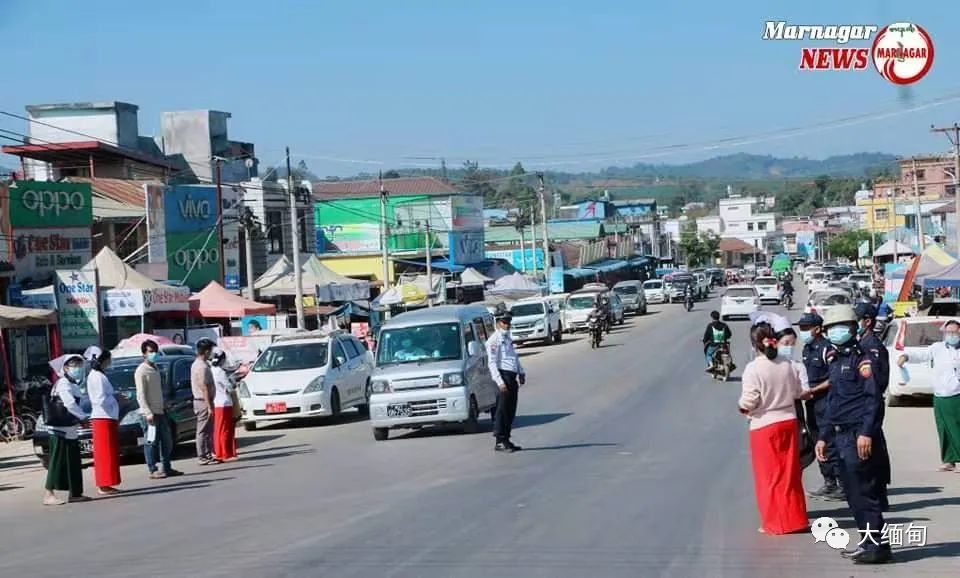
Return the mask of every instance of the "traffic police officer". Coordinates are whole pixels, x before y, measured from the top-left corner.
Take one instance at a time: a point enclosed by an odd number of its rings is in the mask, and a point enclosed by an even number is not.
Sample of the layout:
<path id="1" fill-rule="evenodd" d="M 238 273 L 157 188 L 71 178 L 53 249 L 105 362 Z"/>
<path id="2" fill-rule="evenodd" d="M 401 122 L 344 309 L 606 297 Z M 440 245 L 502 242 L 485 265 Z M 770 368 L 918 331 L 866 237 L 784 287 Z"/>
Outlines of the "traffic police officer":
<path id="1" fill-rule="evenodd" d="M 834 353 L 831 345 L 823 334 L 823 319 L 815 313 L 804 313 L 797 324 L 799 329 L 798 338 L 803 344 L 802 357 L 807 375 L 809 388 L 812 398 L 805 402 L 807 426 L 811 434 L 816 437 L 820 424 L 824 423 L 827 406 L 827 394 L 830 386 L 829 375 L 829 362 Z M 841 501 L 845 500 L 835 449 L 832 444 L 827 444 L 826 451 L 827 459 L 818 463 L 824 482 L 819 489 L 807 493 L 810 497 Z"/>
<path id="2" fill-rule="evenodd" d="M 511 441 L 511 431 L 517 408 L 519 386 L 525 384 L 525 373 L 511 338 L 510 329 L 513 317 L 508 313 L 502 313 L 496 317 L 497 330 L 488 339 L 486 343 L 488 366 L 491 376 L 499 389 L 498 398 L 494 422 L 494 434 L 496 438 L 495 451 L 514 453 L 523 449 Z"/>
<path id="3" fill-rule="evenodd" d="M 828 339 L 836 348 L 834 358 L 829 367 L 830 387 L 828 391 L 825 423 L 819 425 L 816 451 L 819 461 L 826 461 L 826 445 L 832 441 L 836 446 L 838 462 L 848 501 L 860 534 L 860 548 L 846 555 L 859 564 L 879 564 L 891 561 L 890 545 L 882 537 L 884 522 L 881 506 L 882 483 L 877 444 L 880 429 L 879 416 L 882 400 L 871 358 L 861 347 L 856 336 L 857 320 L 853 308 L 847 305 L 836 305 L 827 312 L 824 323 Z"/>
<path id="4" fill-rule="evenodd" d="M 877 309 L 873 304 L 865 302 L 859 302 L 854 309 L 858 322 L 859 343 L 862 350 L 869 355 L 872 361 L 876 381 L 881 395 L 878 419 L 879 431 L 875 450 L 878 455 L 882 485 L 881 505 L 884 511 L 888 510 L 887 488 L 891 480 L 891 468 L 888 448 L 882 427 L 885 415 L 884 395 L 888 386 L 890 368 L 889 353 L 879 337 L 874 330 L 876 325 Z"/>

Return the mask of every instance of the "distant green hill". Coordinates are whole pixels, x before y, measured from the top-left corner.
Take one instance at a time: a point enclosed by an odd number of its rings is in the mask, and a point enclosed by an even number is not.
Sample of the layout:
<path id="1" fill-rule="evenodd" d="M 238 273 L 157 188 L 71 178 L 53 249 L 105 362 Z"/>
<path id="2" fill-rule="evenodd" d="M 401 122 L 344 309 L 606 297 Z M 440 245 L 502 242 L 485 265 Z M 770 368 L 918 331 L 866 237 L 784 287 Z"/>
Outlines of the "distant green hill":
<path id="1" fill-rule="evenodd" d="M 861 153 L 829 157 L 822 160 L 816 160 L 796 157 L 787 159 L 764 155 L 738 153 L 682 165 L 651 164 L 639 163 L 631 167 L 611 167 L 599 172 L 599 176 L 607 178 L 672 177 L 710 178 L 740 180 L 750 180 L 792 178 L 811 178 L 821 175 L 840 177 L 867 177 L 878 171 L 896 169 L 896 156 L 883 153 Z"/>

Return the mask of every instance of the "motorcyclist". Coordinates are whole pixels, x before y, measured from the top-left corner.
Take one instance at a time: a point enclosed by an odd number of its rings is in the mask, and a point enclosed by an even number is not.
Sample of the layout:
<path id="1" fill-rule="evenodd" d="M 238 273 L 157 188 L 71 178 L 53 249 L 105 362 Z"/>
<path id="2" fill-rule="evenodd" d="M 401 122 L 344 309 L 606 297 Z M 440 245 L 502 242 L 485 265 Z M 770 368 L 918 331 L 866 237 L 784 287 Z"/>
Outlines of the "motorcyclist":
<path id="1" fill-rule="evenodd" d="M 728 343 L 732 337 L 732 333 L 728 325 L 720 320 L 720 314 L 717 310 L 710 313 L 711 321 L 706 328 L 703 337 L 703 342 L 706 361 L 706 371 L 712 371 L 712 357 L 717 348 Z"/>
<path id="2" fill-rule="evenodd" d="M 612 313 L 609 296 L 603 294 L 599 300 L 599 311 L 603 320 L 608 328 L 613 325 Z"/>
<path id="3" fill-rule="evenodd" d="M 795 290 L 793 286 L 792 281 L 789 276 L 785 276 L 782 282 L 781 291 L 781 301 L 785 301 L 788 295 L 792 301 Z"/>
<path id="4" fill-rule="evenodd" d="M 694 295 L 692 283 L 686 283 L 684 286 L 683 296 L 685 304 L 694 302 Z"/>

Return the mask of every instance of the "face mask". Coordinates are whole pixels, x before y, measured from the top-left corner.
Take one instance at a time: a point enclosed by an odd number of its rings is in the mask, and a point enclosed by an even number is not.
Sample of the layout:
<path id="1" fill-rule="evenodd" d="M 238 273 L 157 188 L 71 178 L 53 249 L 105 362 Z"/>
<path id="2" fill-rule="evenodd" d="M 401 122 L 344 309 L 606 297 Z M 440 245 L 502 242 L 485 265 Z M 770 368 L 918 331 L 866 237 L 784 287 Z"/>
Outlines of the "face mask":
<path id="1" fill-rule="evenodd" d="M 787 359 L 792 359 L 793 353 L 793 346 L 782 345 L 778 347 L 777 351 L 780 358 Z"/>
<path id="2" fill-rule="evenodd" d="M 949 345 L 953 346 L 957 346 L 960 342 L 960 335 L 954 334 L 949 334 L 945 336 L 945 342 Z"/>
<path id="3" fill-rule="evenodd" d="M 159 353 L 157 352 L 151 352 L 147 354 L 147 361 L 151 363 L 155 363 L 158 359 L 159 357 Z"/>
<path id="4" fill-rule="evenodd" d="M 858 325 L 857 328 L 857 333 L 858 335 L 862 335 L 866 332 L 866 328 L 862 326 Z"/>
<path id="5" fill-rule="evenodd" d="M 835 345 L 842 345 L 846 343 L 851 339 L 852 335 L 850 328 L 846 326 L 835 326 L 828 329 L 827 333 L 829 341 Z"/>
<path id="6" fill-rule="evenodd" d="M 66 369 L 66 374 L 72 381 L 79 382 L 84 376 L 84 367 L 70 367 Z"/>
<path id="7" fill-rule="evenodd" d="M 798 333 L 799 340 L 805 344 L 811 343 L 814 338 L 812 331 L 806 331 L 800 330 Z"/>

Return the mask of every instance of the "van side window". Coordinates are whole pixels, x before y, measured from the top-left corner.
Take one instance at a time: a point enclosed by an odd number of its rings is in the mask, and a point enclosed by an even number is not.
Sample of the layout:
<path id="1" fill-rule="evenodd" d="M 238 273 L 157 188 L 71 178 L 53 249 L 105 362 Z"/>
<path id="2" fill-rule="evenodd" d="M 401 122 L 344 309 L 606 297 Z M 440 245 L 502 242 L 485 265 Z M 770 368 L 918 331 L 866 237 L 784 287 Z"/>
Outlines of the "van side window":
<path id="1" fill-rule="evenodd" d="M 492 316 L 488 316 L 483 318 L 484 327 L 488 336 L 493 334 L 495 332 L 495 328 Z"/>
<path id="2" fill-rule="evenodd" d="M 464 343 L 468 344 L 476 339 L 473 329 L 472 325 L 469 321 L 463 325 L 463 333 Z"/>
<path id="3" fill-rule="evenodd" d="M 475 327 L 475 331 L 478 338 L 481 342 L 485 343 L 488 338 L 488 334 L 482 318 L 476 318 L 473 322 Z"/>
<path id="4" fill-rule="evenodd" d="M 345 350 L 350 359 L 353 359 L 361 355 L 361 352 L 356 343 L 350 338 L 344 338 L 342 341 Z"/>

